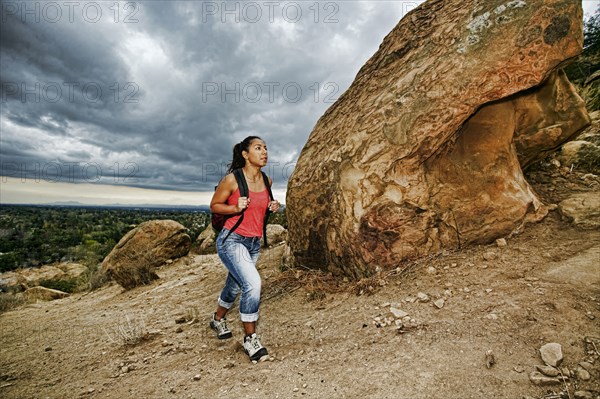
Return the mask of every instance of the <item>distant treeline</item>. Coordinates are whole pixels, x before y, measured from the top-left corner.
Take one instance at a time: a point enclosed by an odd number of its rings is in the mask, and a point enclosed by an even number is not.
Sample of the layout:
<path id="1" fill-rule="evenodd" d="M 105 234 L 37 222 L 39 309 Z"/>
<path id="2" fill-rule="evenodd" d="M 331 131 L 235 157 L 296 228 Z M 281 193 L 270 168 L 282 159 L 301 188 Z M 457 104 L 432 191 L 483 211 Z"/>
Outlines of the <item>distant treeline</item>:
<path id="1" fill-rule="evenodd" d="M 0 205 L 0 272 L 8 271 L 23 267 L 33 267 L 56 262 L 76 262 L 91 266 L 101 262 L 123 236 L 136 225 L 148 220 L 167 219 L 174 220 L 185 226 L 193 241 L 210 223 L 210 214 L 203 211 L 168 209 L 142 209 L 87 207 L 65 207 L 10 205 Z M 271 216 L 270 222 L 287 226 L 284 213 L 279 213 Z"/>

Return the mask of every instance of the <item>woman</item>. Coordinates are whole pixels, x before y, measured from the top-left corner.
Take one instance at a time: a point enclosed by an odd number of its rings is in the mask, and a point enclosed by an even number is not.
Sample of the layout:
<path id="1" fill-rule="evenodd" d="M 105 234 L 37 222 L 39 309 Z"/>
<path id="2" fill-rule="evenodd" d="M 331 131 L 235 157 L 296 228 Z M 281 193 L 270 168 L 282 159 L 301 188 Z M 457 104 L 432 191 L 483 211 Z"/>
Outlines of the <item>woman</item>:
<path id="1" fill-rule="evenodd" d="M 267 164 L 268 156 L 266 144 L 259 137 L 250 136 L 235 145 L 233 151 L 233 159 L 228 172 L 215 191 L 210 206 L 211 212 L 229 216 L 217 238 L 216 243 L 219 256 L 229 272 L 223 289 L 218 300 L 218 305 L 209 326 L 215 330 L 219 339 L 231 338 L 233 333 L 228 329 L 225 316 L 240 292 L 240 314 L 245 333 L 243 347 L 252 361 L 265 360 L 269 356 L 266 348 L 262 346 L 255 330 L 257 319 L 258 321 L 261 287 L 261 279 L 255 265 L 259 255 L 265 213 L 267 208 L 276 213 L 280 206 L 278 201 L 271 201 L 260 169 Z M 240 192 L 233 171 L 241 168 L 248 187 L 249 197 L 240 197 Z M 244 217 L 234 232 L 230 231 L 244 212 Z M 269 185 L 273 181 L 269 177 Z"/>

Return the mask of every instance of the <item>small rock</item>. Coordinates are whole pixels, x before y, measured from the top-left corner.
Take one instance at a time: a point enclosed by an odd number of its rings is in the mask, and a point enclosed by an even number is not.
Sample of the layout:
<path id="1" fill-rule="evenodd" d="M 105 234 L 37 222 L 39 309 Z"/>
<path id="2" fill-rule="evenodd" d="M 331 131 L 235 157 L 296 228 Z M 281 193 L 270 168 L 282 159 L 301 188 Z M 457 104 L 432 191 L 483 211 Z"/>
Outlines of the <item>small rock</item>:
<path id="1" fill-rule="evenodd" d="M 172 259 L 168 259 L 164 262 L 169 265 L 173 263 L 173 260 Z"/>
<path id="2" fill-rule="evenodd" d="M 513 370 L 518 373 L 523 373 L 525 371 L 523 367 L 519 366 L 515 366 L 514 365 Z"/>
<path id="3" fill-rule="evenodd" d="M 128 373 L 130 370 L 131 369 L 127 366 L 123 366 L 122 368 L 121 366 L 121 372 L 124 373 Z"/>
<path id="4" fill-rule="evenodd" d="M 434 305 L 439 309 L 443 308 L 445 301 L 443 298 L 441 298 L 434 301 Z"/>
<path id="5" fill-rule="evenodd" d="M 196 374 L 193 378 L 194 381 L 199 381 L 201 379 L 201 375 L 200 374 Z"/>
<path id="6" fill-rule="evenodd" d="M 559 379 L 555 377 L 548 377 L 537 371 L 533 371 L 535 372 L 530 373 L 529 378 L 532 383 L 539 386 L 556 385 L 561 383 L 560 379 Z"/>
<path id="7" fill-rule="evenodd" d="M 491 320 L 496 320 L 498 319 L 498 315 L 494 313 L 491 313 L 487 315 L 484 317 Z"/>
<path id="8" fill-rule="evenodd" d="M 589 391 L 585 391 L 581 390 L 579 391 L 575 391 L 574 394 L 574 398 L 577 399 L 593 399 L 593 394 Z"/>
<path id="9" fill-rule="evenodd" d="M 302 388 L 306 389 L 308 385 L 307 384 L 303 384 Z"/>
<path id="10" fill-rule="evenodd" d="M 299 387 L 298 389 L 297 387 L 293 389 L 293 392 L 298 392 L 299 391 Z"/>
<path id="11" fill-rule="evenodd" d="M 483 255 L 484 260 L 488 261 L 493 260 L 497 258 L 497 253 L 493 250 L 487 250 Z"/>
<path id="12" fill-rule="evenodd" d="M 507 243 L 506 239 L 502 238 L 496 240 L 496 245 L 499 247 L 506 247 L 507 245 Z"/>
<path id="13" fill-rule="evenodd" d="M 394 316 L 395 318 L 400 319 L 404 317 L 408 316 L 408 313 L 402 310 L 395 307 L 390 307 L 390 311 Z"/>
<path id="14" fill-rule="evenodd" d="M 187 320 L 185 316 L 180 316 L 175 319 L 175 323 L 177 324 L 181 324 L 186 322 L 186 320 Z"/>
<path id="15" fill-rule="evenodd" d="M 427 268 L 427 273 L 430 274 L 435 274 L 436 272 L 436 271 L 435 267 L 431 266 Z"/>
<path id="16" fill-rule="evenodd" d="M 444 291 L 444 296 L 447 297 L 451 297 L 452 295 L 452 291 L 447 289 L 447 290 Z"/>
<path id="17" fill-rule="evenodd" d="M 180 326 L 178 326 L 175 331 L 175 333 L 182 333 L 184 331 L 182 327 Z"/>
<path id="18" fill-rule="evenodd" d="M 575 374 L 578 380 L 586 381 L 590 380 L 591 377 L 588 371 L 583 368 L 584 367 L 578 366 L 575 372 Z"/>
<path id="19" fill-rule="evenodd" d="M 417 295 L 417 299 L 421 302 L 428 302 L 430 299 L 428 295 L 424 293 L 420 292 Z"/>
<path id="20" fill-rule="evenodd" d="M 583 361 L 579 363 L 579 366 L 583 368 L 589 372 L 593 367 L 593 364 L 590 363 L 586 361 Z"/>
<path id="21" fill-rule="evenodd" d="M 595 319 L 595 315 L 590 312 L 587 312 L 586 315 L 589 318 L 587 319 L 593 320 Z"/>
<path id="22" fill-rule="evenodd" d="M 44 350 L 47 352 L 51 351 L 54 349 L 50 346 L 47 347 L 46 346 Z"/>
<path id="23" fill-rule="evenodd" d="M 555 377 L 559 375 L 561 373 L 556 368 L 549 366 L 542 366 L 536 365 L 536 369 L 542 373 L 543 374 L 550 377 Z"/>
<path id="24" fill-rule="evenodd" d="M 486 365 L 488 369 L 492 367 L 496 362 L 496 360 L 492 350 L 488 350 L 485 354 L 486 358 Z"/>
<path id="25" fill-rule="evenodd" d="M 488 289 L 485 289 L 486 294 L 487 293 L 490 293 L 494 290 L 490 288 L 486 288 Z"/>
<path id="26" fill-rule="evenodd" d="M 567 377 L 571 377 L 573 375 L 567 367 L 561 367 L 560 370 L 562 374 L 563 375 Z"/>
<path id="27" fill-rule="evenodd" d="M 560 344 L 556 343 L 549 343 L 544 345 L 539 349 L 541 357 L 545 364 L 551 366 L 556 367 L 560 364 L 563 359 L 562 348 Z"/>

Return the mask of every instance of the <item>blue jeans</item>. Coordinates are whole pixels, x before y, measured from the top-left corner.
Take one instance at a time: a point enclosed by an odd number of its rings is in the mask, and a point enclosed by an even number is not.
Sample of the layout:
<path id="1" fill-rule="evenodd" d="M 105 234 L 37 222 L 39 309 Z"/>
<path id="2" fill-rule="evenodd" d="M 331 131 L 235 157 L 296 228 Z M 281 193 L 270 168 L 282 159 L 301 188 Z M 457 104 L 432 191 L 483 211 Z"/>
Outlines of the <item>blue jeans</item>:
<path id="1" fill-rule="evenodd" d="M 229 272 L 223 289 L 218 300 L 218 304 L 227 309 L 231 308 L 238 294 L 241 290 L 240 305 L 240 314 L 242 322 L 254 322 L 258 320 L 261 288 L 261 279 L 256 267 L 256 262 L 259 256 L 260 250 L 260 237 L 245 237 L 232 232 L 224 243 L 223 240 L 230 230 L 222 229 L 217 238 L 216 245 L 218 254 L 220 258 Z"/>

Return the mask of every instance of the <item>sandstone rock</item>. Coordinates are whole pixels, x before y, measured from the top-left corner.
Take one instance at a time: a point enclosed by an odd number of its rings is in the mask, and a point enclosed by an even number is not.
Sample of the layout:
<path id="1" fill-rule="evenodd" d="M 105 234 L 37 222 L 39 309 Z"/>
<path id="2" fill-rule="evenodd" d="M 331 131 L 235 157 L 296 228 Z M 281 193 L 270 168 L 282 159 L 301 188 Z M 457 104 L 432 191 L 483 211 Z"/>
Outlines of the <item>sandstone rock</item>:
<path id="1" fill-rule="evenodd" d="M 561 379 L 560 379 L 556 377 L 548 377 L 537 371 L 533 371 L 535 372 L 530 373 L 529 377 L 531 382 L 536 385 L 541 386 L 556 385 L 561 384 Z"/>
<path id="2" fill-rule="evenodd" d="M 408 316 L 408 313 L 402 310 L 395 307 L 390 307 L 390 311 L 394 316 L 394 317 L 398 319 L 402 319 L 404 317 Z"/>
<path id="3" fill-rule="evenodd" d="M 580 391 L 574 391 L 574 398 L 577 399 L 592 399 L 594 398 L 593 394 L 589 391 L 578 390 Z"/>
<path id="4" fill-rule="evenodd" d="M 24 279 L 28 287 L 33 287 L 39 285 L 42 281 L 46 280 L 57 281 L 66 278 L 67 276 L 64 271 L 55 266 L 51 265 L 45 265 L 38 268 L 33 268 L 21 269 L 19 272 Z"/>
<path id="5" fill-rule="evenodd" d="M 559 370 L 553 367 L 549 366 L 542 366 L 536 365 L 536 369 L 543 374 L 550 377 L 555 377 L 559 375 L 560 374 Z"/>
<path id="6" fill-rule="evenodd" d="M 64 272 L 67 278 L 73 278 L 73 279 L 82 277 L 88 271 L 87 267 L 81 264 L 77 263 L 62 263 L 55 266 Z"/>
<path id="7" fill-rule="evenodd" d="M 160 266 L 168 259 L 175 259 L 187 254 L 191 245 L 191 239 L 185 232 L 184 226 L 172 220 L 153 220 L 141 224 L 127 233 L 112 250 L 102 263 L 102 270 L 106 271 L 118 283 L 126 289 L 149 283 L 158 278 L 154 271 L 156 267 Z"/>
<path id="8" fill-rule="evenodd" d="M 505 247 L 507 246 L 507 242 L 505 238 L 500 238 L 496 240 L 496 245 L 499 247 Z"/>
<path id="9" fill-rule="evenodd" d="M 201 254 L 216 253 L 215 241 L 216 239 L 216 233 L 212 225 L 209 225 L 200 233 L 196 240 L 197 246 L 196 253 Z"/>
<path id="10" fill-rule="evenodd" d="M 428 302 L 430 299 L 428 295 L 424 293 L 420 292 L 417 295 L 417 299 L 421 302 Z"/>
<path id="11" fill-rule="evenodd" d="M 549 343 L 542 346 L 539 351 L 542 359 L 546 365 L 556 367 L 560 364 L 563 358 L 562 349 L 561 345 L 557 343 Z"/>
<path id="12" fill-rule="evenodd" d="M 27 283 L 24 277 L 19 273 L 15 271 L 9 271 L 11 272 L 0 273 L 0 291 L 9 292 L 21 292 L 27 288 Z"/>
<path id="13" fill-rule="evenodd" d="M 276 224 L 267 224 L 267 239 L 269 244 L 272 245 L 277 244 L 283 242 L 287 240 L 287 230 L 283 226 Z"/>
<path id="14" fill-rule="evenodd" d="M 444 304 L 445 304 L 445 300 L 442 298 L 440 298 L 433 302 L 436 308 L 440 309 L 443 308 Z"/>
<path id="15" fill-rule="evenodd" d="M 69 296 L 69 294 L 62 291 L 57 290 L 39 286 L 27 288 L 23 294 L 26 299 L 30 301 L 42 300 L 43 301 L 48 301 L 65 298 Z"/>
<path id="16" fill-rule="evenodd" d="M 577 226 L 588 229 L 594 229 L 600 227 L 600 196 L 594 192 L 589 192 L 587 193 L 581 193 L 573 195 L 559 203 L 559 212 L 564 216 L 573 222 Z"/>
<path id="17" fill-rule="evenodd" d="M 580 366 L 579 365 L 575 371 L 576 378 L 583 381 L 587 381 L 591 378 L 590 374 L 587 370 Z"/>
<path id="18" fill-rule="evenodd" d="M 489 243 L 522 227 L 527 222 L 540 220 L 547 212 L 525 179 L 521 169 L 577 134 L 590 121 L 584 105 L 560 68 L 566 60 L 576 56 L 582 48 L 582 3 L 575 0 L 558 0 L 551 3 L 541 0 L 521 1 L 429 0 L 410 12 L 385 38 L 379 49 L 361 69 L 350 87 L 320 118 L 301 153 L 288 185 L 287 202 L 290 247 L 294 265 L 322 269 L 355 278 L 376 274 L 375 267 L 395 268 L 399 261 L 457 248 L 470 243 Z"/>

